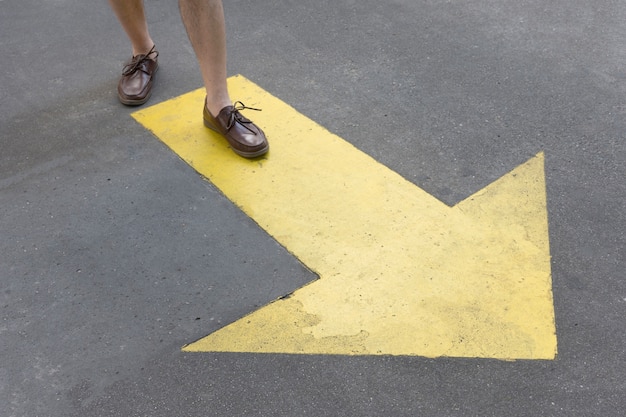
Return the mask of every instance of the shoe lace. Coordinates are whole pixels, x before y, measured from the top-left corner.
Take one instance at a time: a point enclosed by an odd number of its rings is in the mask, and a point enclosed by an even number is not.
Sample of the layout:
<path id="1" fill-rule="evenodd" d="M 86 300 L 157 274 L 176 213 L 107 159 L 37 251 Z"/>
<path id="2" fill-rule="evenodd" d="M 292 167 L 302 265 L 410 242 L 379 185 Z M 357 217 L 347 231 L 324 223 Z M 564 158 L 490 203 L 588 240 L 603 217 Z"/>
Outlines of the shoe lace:
<path id="1" fill-rule="evenodd" d="M 133 57 L 130 63 L 125 66 L 122 71 L 122 76 L 127 76 L 133 74 L 138 70 L 140 70 L 148 74 L 141 65 L 149 59 L 154 60 L 159 56 L 159 52 L 155 50 L 155 44 L 147 54 L 140 54 Z M 152 58 L 148 58 L 152 54 L 156 55 Z"/>
<path id="2" fill-rule="evenodd" d="M 228 122 L 226 127 L 229 131 L 235 123 L 238 123 L 245 128 L 251 133 L 256 135 L 255 131 L 246 125 L 253 124 L 254 123 L 239 112 L 246 109 L 250 110 L 261 111 L 261 109 L 249 107 L 245 106 L 240 100 L 234 103 L 233 109 L 230 112 Z"/>

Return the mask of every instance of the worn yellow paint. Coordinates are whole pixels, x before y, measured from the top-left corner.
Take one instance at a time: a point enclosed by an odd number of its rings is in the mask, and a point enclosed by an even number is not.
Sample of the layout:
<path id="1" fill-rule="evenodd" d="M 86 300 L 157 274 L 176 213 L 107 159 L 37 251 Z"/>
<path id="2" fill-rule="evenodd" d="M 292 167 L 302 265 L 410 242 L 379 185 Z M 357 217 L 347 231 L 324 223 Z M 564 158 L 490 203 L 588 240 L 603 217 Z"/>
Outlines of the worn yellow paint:
<path id="1" fill-rule="evenodd" d="M 246 160 L 230 151 L 225 141 L 202 126 L 203 90 L 198 90 L 135 113 L 136 118 L 218 188 L 288 250 L 319 275 L 320 279 L 183 348 L 187 351 L 210 351 L 366 355 L 402 355 L 472 357 L 508 359 L 554 359 L 557 349 L 552 295 L 543 157 L 542 152 L 492 184 L 451 208 L 239 75 L 228 80 L 232 96 L 250 106 L 263 108 L 263 112 L 245 112 L 266 131 L 272 149 L 264 159 Z"/>

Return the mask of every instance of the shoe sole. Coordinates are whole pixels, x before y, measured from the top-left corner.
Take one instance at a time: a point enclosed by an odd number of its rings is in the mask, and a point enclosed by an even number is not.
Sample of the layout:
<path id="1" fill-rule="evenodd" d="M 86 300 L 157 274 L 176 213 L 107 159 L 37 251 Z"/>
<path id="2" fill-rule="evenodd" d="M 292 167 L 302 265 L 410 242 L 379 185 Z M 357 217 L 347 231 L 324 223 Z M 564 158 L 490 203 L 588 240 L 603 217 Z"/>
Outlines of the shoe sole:
<path id="1" fill-rule="evenodd" d="M 126 99 L 122 97 L 122 96 L 118 94 L 119 101 L 123 104 L 129 106 L 138 106 L 143 104 L 147 102 L 150 98 L 152 94 L 151 90 L 145 98 L 133 100 L 134 99 Z"/>

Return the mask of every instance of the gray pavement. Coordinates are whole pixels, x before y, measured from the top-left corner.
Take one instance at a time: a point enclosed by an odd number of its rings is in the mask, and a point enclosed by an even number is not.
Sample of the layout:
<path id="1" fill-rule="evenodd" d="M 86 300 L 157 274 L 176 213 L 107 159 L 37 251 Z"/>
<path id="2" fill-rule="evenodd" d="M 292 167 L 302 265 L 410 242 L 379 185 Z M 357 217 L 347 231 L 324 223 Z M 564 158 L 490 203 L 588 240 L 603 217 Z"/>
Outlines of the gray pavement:
<path id="1" fill-rule="evenodd" d="M 626 407 L 626 314 L 625 247 L 626 167 L 626 2 L 615 0 L 471 0 L 418 0 L 226 1 L 230 74 L 240 73 L 451 206 L 500 177 L 540 151 L 545 151 L 553 283 L 559 354 L 557 360 L 508 362 L 481 359 L 220 354 L 186 354 L 180 347 L 317 278 L 222 195 L 129 116 L 132 110 L 117 103 L 115 88 L 121 66 L 131 52 L 106 2 L 70 0 L 0 0 L 0 416 L 604 416 L 622 416 Z M 202 86 L 174 1 L 150 1 L 147 5 L 152 34 L 160 50 L 161 66 L 152 105 Z"/>

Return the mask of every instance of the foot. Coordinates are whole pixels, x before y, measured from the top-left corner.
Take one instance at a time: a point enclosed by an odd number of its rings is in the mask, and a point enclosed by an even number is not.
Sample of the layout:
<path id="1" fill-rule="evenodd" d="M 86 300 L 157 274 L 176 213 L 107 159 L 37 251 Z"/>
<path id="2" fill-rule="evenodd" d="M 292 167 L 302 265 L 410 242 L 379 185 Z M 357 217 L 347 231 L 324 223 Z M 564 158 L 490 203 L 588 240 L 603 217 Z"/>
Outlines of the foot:
<path id="1" fill-rule="evenodd" d="M 269 148 L 269 144 L 263 131 L 259 128 L 251 121 L 243 116 L 239 111 L 244 109 L 259 110 L 247 107 L 240 102 L 236 102 L 234 106 L 225 106 L 215 118 L 204 105 L 203 117 L 205 126 L 219 133 L 226 138 L 234 152 L 241 156 L 248 158 L 252 158 L 260 156 L 268 152 Z"/>
<path id="2" fill-rule="evenodd" d="M 135 106 L 143 104 L 150 98 L 152 92 L 153 82 L 156 73 L 158 69 L 157 52 L 154 45 L 151 50 L 146 54 L 141 54 L 134 56 L 128 64 L 123 68 L 122 75 L 118 84 L 118 95 L 119 99 L 124 105 Z"/>

